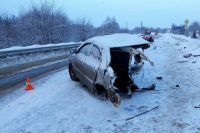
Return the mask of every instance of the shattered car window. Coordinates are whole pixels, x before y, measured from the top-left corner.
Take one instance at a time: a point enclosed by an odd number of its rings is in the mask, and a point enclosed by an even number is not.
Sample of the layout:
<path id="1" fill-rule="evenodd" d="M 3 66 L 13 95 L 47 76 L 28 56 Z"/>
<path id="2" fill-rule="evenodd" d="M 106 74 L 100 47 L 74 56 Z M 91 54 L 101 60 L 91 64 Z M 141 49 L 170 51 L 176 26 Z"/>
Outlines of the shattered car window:
<path id="1" fill-rule="evenodd" d="M 100 61 L 100 51 L 98 47 L 94 45 L 93 46 L 91 50 L 90 55 L 94 57 L 96 59 Z"/>
<path id="2" fill-rule="evenodd" d="M 81 53 L 87 55 L 89 54 L 89 50 L 91 49 L 91 44 L 86 44 L 86 45 L 82 47 L 79 51 L 79 53 Z"/>

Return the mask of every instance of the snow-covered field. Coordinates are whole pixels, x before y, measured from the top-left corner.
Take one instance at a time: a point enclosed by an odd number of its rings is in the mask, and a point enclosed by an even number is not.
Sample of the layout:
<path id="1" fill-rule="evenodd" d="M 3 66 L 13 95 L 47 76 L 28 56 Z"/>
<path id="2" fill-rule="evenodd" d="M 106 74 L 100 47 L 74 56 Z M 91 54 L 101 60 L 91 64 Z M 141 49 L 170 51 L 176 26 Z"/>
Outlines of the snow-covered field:
<path id="1" fill-rule="evenodd" d="M 155 63 L 155 68 L 146 62 L 141 72 L 134 76 L 136 84 L 137 84 L 141 87 L 146 86 L 152 83 L 156 84 L 156 91 L 146 92 L 140 92 L 134 93 L 133 97 L 130 99 L 123 97 L 121 105 L 117 108 L 112 105 L 108 100 L 100 100 L 92 95 L 81 84 L 70 80 L 67 69 L 63 69 L 33 81 L 34 90 L 28 92 L 24 91 L 24 86 L 20 87 L 16 87 L 13 91 L 9 90 L 5 92 L 0 93 L 0 132 L 5 133 L 89 133 L 108 133 L 112 132 L 119 133 L 133 133 L 137 132 L 148 133 L 153 132 L 180 133 L 187 132 L 196 133 L 200 132 L 200 109 L 193 107 L 200 105 L 200 84 L 199 80 L 200 76 L 200 57 L 194 57 L 184 58 L 183 55 L 191 53 L 195 55 L 200 54 L 200 40 L 195 40 L 182 36 L 169 34 L 165 34 L 155 40 L 155 42 L 149 50 L 145 51 L 146 55 Z M 159 108 L 128 121 L 123 120 L 133 116 L 157 106 L 159 106 Z M 159 76 L 163 77 L 162 81 L 155 78 Z"/>

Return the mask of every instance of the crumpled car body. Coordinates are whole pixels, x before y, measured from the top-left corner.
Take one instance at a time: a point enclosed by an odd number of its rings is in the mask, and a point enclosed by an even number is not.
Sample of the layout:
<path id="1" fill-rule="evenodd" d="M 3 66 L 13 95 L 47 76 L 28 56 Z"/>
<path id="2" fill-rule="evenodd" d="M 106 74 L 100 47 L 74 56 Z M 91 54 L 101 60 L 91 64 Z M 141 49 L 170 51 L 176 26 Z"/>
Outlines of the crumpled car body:
<path id="1" fill-rule="evenodd" d="M 80 45 L 78 48 L 71 50 L 71 56 L 69 66 L 69 73 L 72 80 L 79 81 L 89 88 L 90 91 L 96 94 L 106 93 L 106 95 L 115 106 L 119 105 L 121 100 L 120 96 L 120 92 L 124 92 L 128 94 L 134 91 L 137 87 L 134 83 L 131 77 L 131 62 L 133 58 L 135 63 L 141 63 L 141 59 L 149 61 L 153 66 L 153 63 L 146 57 L 142 51 L 137 50 L 138 48 L 145 49 L 150 47 L 149 43 L 143 39 L 137 36 L 131 34 L 127 34 L 123 33 L 124 34 L 116 34 L 101 36 L 99 36 L 89 39 Z"/>

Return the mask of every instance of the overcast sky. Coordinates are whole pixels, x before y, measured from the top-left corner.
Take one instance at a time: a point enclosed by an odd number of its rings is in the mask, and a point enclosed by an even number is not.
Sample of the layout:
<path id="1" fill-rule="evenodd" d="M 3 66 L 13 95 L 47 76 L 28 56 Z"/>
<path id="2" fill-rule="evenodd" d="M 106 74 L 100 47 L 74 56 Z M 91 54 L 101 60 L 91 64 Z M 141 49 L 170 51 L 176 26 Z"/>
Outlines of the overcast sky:
<path id="1" fill-rule="evenodd" d="M 79 18 L 86 17 L 90 21 L 96 26 L 98 26 L 105 20 L 106 16 L 110 16 L 110 17 L 114 16 L 120 24 L 121 26 L 126 27 L 132 28 L 136 26 L 140 26 L 141 20 L 144 26 L 153 27 L 170 27 L 172 23 L 181 24 L 187 17 L 191 21 L 196 21 L 194 20 L 200 21 L 200 0 L 54 0 L 55 2 L 56 7 L 62 10 L 73 20 Z M 0 0 L 0 13 L 8 12 L 10 14 L 18 14 L 21 8 L 27 9 L 33 4 L 38 4 L 41 0 Z M 53 0 L 48 0 L 51 4 Z"/>

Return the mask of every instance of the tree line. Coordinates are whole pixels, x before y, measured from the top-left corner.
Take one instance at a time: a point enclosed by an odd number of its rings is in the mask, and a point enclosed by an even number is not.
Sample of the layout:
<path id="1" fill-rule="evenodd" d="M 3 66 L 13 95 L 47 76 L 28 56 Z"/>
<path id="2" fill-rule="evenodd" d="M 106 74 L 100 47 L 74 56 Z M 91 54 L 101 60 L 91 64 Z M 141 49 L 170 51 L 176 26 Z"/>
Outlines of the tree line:
<path id="1" fill-rule="evenodd" d="M 171 28 L 171 32 L 176 33 L 174 34 L 179 34 L 188 36 L 194 34 L 194 33 L 196 34 L 198 33 L 199 35 L 200 31 L 200 23 L 197 21 L 191 22 L 191 24 L 187 18 L 184 23 L 184 24 L 179 25 L 173 24 L 172 24 Z"/>
<path id="2" fill-rule="evenodd" d="M 85 18 L 81 18 L 77 20 L 73 21 L 62 11 L 54 7 L 54 4 L 49 4 L 46 2 L 41 2 L 40 5 L 34 5 L 27 10 L 22 10 L 17 16 L 13 15 L 13 16 L 5 14 L 0 15 L 0 48 L 4 48 L 14 46 L 26 46 L 34 44 L 47 44 L 52 43 L 71 42 L 84 41 L 89 38 L 94 36 L 101 35 L 116 33 L 143 33 L 147 27 L 141 26 L 136 27 L 131 30 L 127 28 L 121 28 L 117 20 L 113 17 L 107 17 L 102 23 L 99 27 L 94 27 L 92 23 Z M 152 31 L 165 33 L 168 29 L 154 28 L 147 28 Z M 199 27 L 199 23 L 195 23 L 190 28 L 191 30 L 197 27 Z"/>
<path id="3" fill-rule="evenodd" d="M 65 13 L 60 10 L 55 8 L 53 4 L 49 4 L 45 1 L 46 2 L 41 2 L 39 6 L 34 5 L 28 10 L 23 10 L 16 16 L 12 16 L 5 14 L 0 15 L 0 48 L 4 48 L 14 46 L 25 46 L 35 44 L 44 44 L 55 43 L 80 41 L 84 41 L 89 38 L 94 36 L 101 35 L 116 33 L 141 33 L 142 29 L 141 27 L 137 27 L 131 31 L 127 28 L 121 28 L 119 24 L 114 17 L 107 17 L 99 27 L 94 27 L 91 22 L 84 18 L 81 18 L 75 21 L 70 20 L 70 19 Z"/>
<path id="4" fill-rule="evenodd" d="M 53 5 L 47 4 L 46 2 L 41 4 L 38 6 L 32 6 L 29 10 L 25 11 L 21 11 L 18 16 L 10 16 L 6 14 L 0 16 L 0 48 L 3 48 L 13 46 L 25 46 L 33 44 L 41 44 L 58 43 L 65 42 L 80 41 L 84 41 L 89 38 L 98 35 L 104 34 L 108 34 L 122 32 L 130 32 L 127 30 L 121 29 L 118 23 L 114 17 L 113 18 L 107 17 L 100 27 L 94 27 L 89 21 L 84 18 L 79 19 L 75 21 L 70 20 L 68 16 L 59 9 L 55 9 Z"/>

